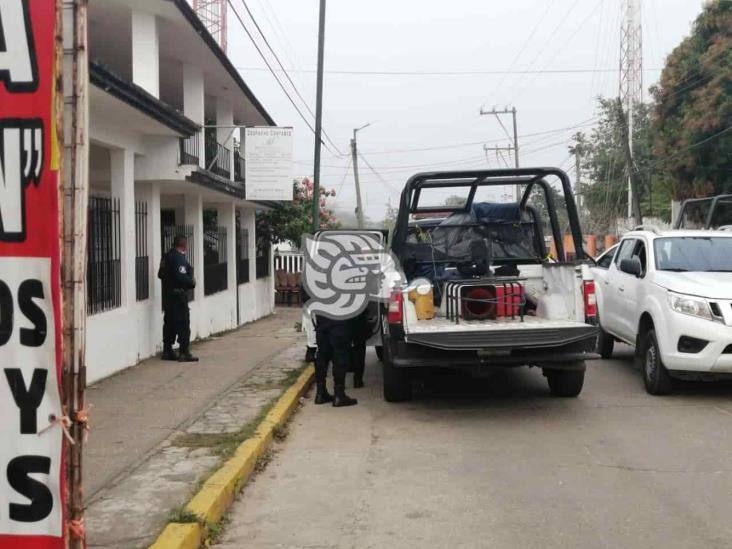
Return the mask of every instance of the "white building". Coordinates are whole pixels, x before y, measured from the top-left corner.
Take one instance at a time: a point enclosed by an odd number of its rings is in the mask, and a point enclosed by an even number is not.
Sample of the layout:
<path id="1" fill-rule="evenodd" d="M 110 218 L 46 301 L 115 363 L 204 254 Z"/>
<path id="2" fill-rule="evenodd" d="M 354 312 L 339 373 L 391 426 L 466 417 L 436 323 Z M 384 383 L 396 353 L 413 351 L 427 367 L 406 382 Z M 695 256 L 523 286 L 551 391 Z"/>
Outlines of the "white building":
<path id="1" fill-rule="evenodd" d="M 255 210 L 273 205 L 247 201 L 242 157 L 238 154 L 235 126 L 275 125 L 273 121 L 185 0 L 90 0 L 89 7 L 90 75 L 90 179 L 87 359 L 89 383 L 106 377 L 162 350 L 161 287 L 156 275 L 160 258 L 177 232 L 189 236 L 190 258 L 198 283 L 190 302 L 192 338 L 203 338 L 272 313 L 274 305 L 270 247 L 256 247 Z"/>

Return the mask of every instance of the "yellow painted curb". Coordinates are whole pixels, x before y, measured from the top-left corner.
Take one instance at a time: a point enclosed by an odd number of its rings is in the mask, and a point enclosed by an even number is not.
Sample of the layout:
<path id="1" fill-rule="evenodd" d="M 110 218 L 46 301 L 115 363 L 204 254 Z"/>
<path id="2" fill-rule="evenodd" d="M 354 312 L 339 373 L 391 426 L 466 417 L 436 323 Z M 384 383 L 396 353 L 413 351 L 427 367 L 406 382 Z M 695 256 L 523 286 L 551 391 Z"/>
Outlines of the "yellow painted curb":
<path id="1" fill-rule="evenodd" d="M 203 535 L 203 529 L 201 525 L 197 523 L 169 523 L 154 544 L 150 546 L 150 549 L 198 549 Z"/>
<path id="2" fill-rule="evenodd" d="M 288 388 L 258 426 L 254 435 L 241 443 L 232 457 L 228 460 L 205 482 L 201 488 L 186 505 L 185 510 L 198 516 L 202 522 L 214 523 L 219 521 L 227 510 L 239 488 L 248 480 L 259 458 L 273 439 L 275 429 L 285 423 L 296 408 L 300 397 L 307 391 L 314 376 L 314 367 L 308 366 L 292 386 Z M 193 549 L 199 547 L 205 534 L 203 527 L 197 523 L 169 523 L 150 549 Z"/>

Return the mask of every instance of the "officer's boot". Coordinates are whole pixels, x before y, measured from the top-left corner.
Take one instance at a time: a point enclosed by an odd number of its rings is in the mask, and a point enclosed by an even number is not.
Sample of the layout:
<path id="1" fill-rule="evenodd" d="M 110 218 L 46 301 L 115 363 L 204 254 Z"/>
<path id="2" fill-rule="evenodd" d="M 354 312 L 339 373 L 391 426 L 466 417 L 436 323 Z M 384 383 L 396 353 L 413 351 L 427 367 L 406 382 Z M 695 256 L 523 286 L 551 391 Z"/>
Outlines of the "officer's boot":
<path id="1" fill-rule="evenodd" d="M 178 357 L 179 362 L 198 362 L 199 358 L 195 356 L 192 355 L 188 349 L 184 350 L 182 350 L 181 349 L 179 359 Z"/>
<path id="2" fill-rule="evenodd" d="M 325 380 L 318 380 L 316 384 L 316 393 L 314 403 L 317 405 L 328 403 L 333 401 L 333 396 L 329 393 L 327 389 Z"/>
<path id="3" fill-rule="evenodd" d="M 172 348 L 166 347 L 163 352 L 161 356 L 161 360 L 168 361 L 177 361 L 178 357 L 175 352 Z"/>
<path id="4" fill-rule="evenodd" d="M 357 400 L 348 396 L 345 392 L 345 381 L 336 382 L 334 389 L 333 407 L 341 407 L 352 406 L 357 404 Z"/>

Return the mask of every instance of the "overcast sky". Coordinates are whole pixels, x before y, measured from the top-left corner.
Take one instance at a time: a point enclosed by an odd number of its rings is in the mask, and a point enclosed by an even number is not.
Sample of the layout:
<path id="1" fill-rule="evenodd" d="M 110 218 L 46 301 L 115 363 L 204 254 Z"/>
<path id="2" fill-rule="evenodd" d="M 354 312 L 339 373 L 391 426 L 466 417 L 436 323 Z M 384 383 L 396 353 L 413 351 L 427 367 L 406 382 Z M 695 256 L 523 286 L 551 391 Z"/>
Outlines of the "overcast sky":
<path id="1" fill-rule="evenodd" d="M 624 0 L 368 0 L 328 0 L 327 15 L 324 97 L 324 128 L 344 157 L 323 150 L 322 184 L 339 190 L 336 207 L 354 209 L 356 199 L 348 145 L 354 127 L 372 123 L 358 135 L 359 148 L 379 176 L 359 161 L 365 212 L 372 220 L 382 220 L 387 199 L 396 205 L 406 179 L 415 172 L 434 169 L 462 169 L 503 165 L 502 159 L 484 153 L 483 145 L 509 145 L 509 140 L 495 117 L 478 115 L 481 107 L 517 107 L 521 166 L 554 165 L 569 170 L 573 163 L 567 150 L 567 142 L 576 129 L 534 136 L 526 135 L 590 123 L 595 114 L 596 95 L 617 96 L 621 7 Z M 311 109 L 315 109 L 318 0 L 247 0 L 250 9 Z M 295 176 L 312 175 L 313 134 L 295 111 L 230 10 L 229 15 L 229 56 L 279 126 L 295 126 Z M 702 0 L 643 0 L 644 88 L 658 80 L 664 58 L 689 32 L 691 23 L 701 9 Z M 330 71 L 473 73 L 479 74 L 396 75 L 351 74 Z M 256 37 L 256 31 L 240 0 L 231 1 Z M 312 118 L 282 74 L 278 73 L 301 110 L 312 122 Z M 588 72 L 537 73 L 524 71 L 580 71 Z M 494 71 L 511 71 L 511 74 L 489 74 Z M 503 121 L 510 132 L 510 116 Z"/>

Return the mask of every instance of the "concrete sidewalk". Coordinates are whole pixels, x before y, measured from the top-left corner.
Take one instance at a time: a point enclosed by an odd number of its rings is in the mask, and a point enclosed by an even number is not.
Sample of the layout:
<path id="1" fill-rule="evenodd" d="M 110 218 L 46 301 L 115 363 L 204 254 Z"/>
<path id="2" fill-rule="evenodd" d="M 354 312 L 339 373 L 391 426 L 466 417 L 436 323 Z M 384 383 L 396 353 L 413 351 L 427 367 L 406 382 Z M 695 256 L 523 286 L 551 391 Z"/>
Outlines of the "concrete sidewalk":
<path id="1" fill-rule="evenodd" d="M 91 405 L 91 435 L 85 450 L 85 491 L 92 522 L 95 508 L 127 482 L 133 482 L 136 472 L 155 459 L 168 439 L 193 427 L 204 418 L 207 432 L 222 432 L 233 429 L 231 425 L 220 424 L 221 412 L 215 418 L 210 411 L 245 379 L 252 378 L 267 380 L 273 362 L 284 362 L 274 359 L 289 348 L 285 361 L 296 367 L 300 354 L 301 335 L 294 330 L 295 323 L 300 320 L 300 309 L 281 308 L 273 315 L 229 333 L 194 345 L 193 352 L 202 359 L 197 363 L 165 362 L 152 358 L 88 389 L 88 400 Z M 259 393 L 267 385 L 260 380 L 256 386 Z M 241 414 L 250 415 L 245 405 Z M 240 395 L 238 400 L 254 401 L 259 399 L 242 399 Z M 230 423 L 238 418 L 225 418 Z"/>

